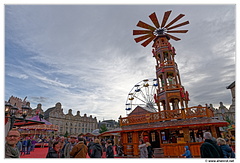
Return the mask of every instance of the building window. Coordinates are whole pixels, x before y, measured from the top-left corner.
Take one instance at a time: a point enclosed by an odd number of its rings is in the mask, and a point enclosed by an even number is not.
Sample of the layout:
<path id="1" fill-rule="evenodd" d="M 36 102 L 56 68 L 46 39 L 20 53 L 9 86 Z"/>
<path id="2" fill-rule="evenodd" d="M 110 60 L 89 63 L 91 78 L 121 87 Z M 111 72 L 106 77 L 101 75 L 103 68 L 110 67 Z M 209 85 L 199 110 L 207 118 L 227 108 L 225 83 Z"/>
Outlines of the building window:
<path id="1" fill-rule="evenodd" d="M 151 133 L 151 137 L 153 143 L 154 142 L 156 141 L 155 134 L 156 133 Z"/>

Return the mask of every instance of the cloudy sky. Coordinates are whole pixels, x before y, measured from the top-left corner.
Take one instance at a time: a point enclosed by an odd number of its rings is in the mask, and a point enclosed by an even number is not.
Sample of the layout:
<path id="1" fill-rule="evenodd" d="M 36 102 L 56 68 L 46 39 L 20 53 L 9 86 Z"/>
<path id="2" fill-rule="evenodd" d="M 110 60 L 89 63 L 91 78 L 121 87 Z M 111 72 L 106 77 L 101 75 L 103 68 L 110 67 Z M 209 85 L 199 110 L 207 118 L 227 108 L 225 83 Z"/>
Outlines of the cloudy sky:
<path id="1" fill-rule="evenodd" d="M 162 5 L 157 5 L 5 5 L 5 90 L 4 97 L 7 101 L 12 95 L 23 99 L 27 96 L 32 108 L 36 108 L 37 104 L 41 103 L 44 111 L 53 106 L 60 101 L 65 113 L 72 108 L 74 115 L 78 109 L 83 114 L 96 116 L 98 120 L 109 119 L 117 120 L 120 115 L 126 116 L 125 105 L 128 93 L 136 83 L 147 78 L 155 78 L 155 60 L 152 56 L 151 44 L 144 48 L 135 42 L 131 31 L 139 28 L 135 26 L 139 20 L 152 24 L 148 16 L 155 11 L 160 22 L 165 11 L 172 10 L 169 21 L 181 13 L 186 15 L 179 22 L 189 20 L 190 24 L 181 29 L 189 29 L 188 33 L 175 35 L 183 39 L 179 41 L 170 40 L 171 45 L 175 47 L 177 54 L 175 58 L 178 65 L 183 85 L 190 95 L 190 101 L 189 106 L 212 104 L 218 109 L 221 100 L 228 108 L 231 103 L 231 91 L 225 88 L 235 80 L 236 16 L 235 5 Z"/>

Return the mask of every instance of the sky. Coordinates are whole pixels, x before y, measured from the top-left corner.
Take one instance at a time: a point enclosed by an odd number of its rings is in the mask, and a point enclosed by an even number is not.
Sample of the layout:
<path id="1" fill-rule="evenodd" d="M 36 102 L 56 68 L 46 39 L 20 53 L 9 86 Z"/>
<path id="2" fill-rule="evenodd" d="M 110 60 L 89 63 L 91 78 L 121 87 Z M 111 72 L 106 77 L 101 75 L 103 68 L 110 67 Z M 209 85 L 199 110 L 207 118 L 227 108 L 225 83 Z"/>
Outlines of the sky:
<path id="1" fill-rule="evenodd" d="M 147 47 L 143 47 L 134 41 L 132 31 L 140 28 L 136 26 L 139 20 L 152 24 L 148 16 L 152 13 L 156 13 L 160 22 L 165 11 L 173 10 L 168 22 L 181 13 L 186 14 L 179 22 L 188 20 L 190 24 L 180 28 L 190 30 L 185 34 L 175 34 L 182 40 L 178 41 L 170 40 L 171 45 L 175 47 L 177 55 L 175 57 L 180 73 L 182 84 L 189 93 L 190 99 L 189 106 L 211 104 L 218 109 L 220 101 L 228 108 L 232 102 L 231 91 L 225 88 L 235 80 L 236 74 L 236 5 L 135 5 L 85 5 L 5 5 L 4 12 L 5 24 L 4 28 L 5 32 L 4 47 L 5 54 L 4 67 L 5 76 L 4 89 L 4 97 L 7 101 L 12 95 L 23 99 L 27 96 L 32 108 L 36 108 L 40 102 L 44 111 L 60 102 L 65 113 L 72 108 L 74 116 L 78 110 L 83 114 L 91 115 L 99 120 L 113 119 L 117 120 L 119 116 L 126 117 L 125 105 L 128 94 L 135 84 L 145 79 L 155 78 L 155 68 L 156 62 L 152 55 L 151 42 Z"/>

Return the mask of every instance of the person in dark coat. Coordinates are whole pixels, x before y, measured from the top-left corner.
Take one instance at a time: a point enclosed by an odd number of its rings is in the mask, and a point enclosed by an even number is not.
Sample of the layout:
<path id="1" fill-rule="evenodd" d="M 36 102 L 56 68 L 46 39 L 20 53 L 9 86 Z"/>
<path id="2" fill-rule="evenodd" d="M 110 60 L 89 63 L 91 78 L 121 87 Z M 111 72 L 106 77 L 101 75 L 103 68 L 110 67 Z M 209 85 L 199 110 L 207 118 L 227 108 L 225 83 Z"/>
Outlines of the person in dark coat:
<path id="1" fill-rule="evenodd" d="M 103 152 L 106 152 L 106 142 L 103 138 L 101 141 L 102 149 L 103 147 Z"/>
<path id="2" fill-rule="evenodd" d="M 201 158 L 223 158 L 223 153 L 219 146 L 215 143 L 213 142 L 211 133 L 209 132 L 205 132 L 204 135 L 203 134 L 205 140 L 203 144 L 201 145 L 200 150 Z"/>
<path id="3" fill-rule="evenodd" d="M 25 137 L 22 142 L 22 151 L 24 155 L 27 153 L 27 141 Z"/>
<path id="4" fill-rule="evenodd" d="M 92 146 L 94 143 L 92 139 L 90 139 L 90 141 L 87 146 L 88 148 L 88 155 L 90 156 L 92 152 Z"/>
<path id="5" fill-rule="evenodd" d="M 235 158 L 235 154 L 230 146 L 226 144 L 226 141 L 222 138 L 218 138 L 217 141 L 217 143 L 220 147 L 223 153 L 224 158 Z"/>
<path id="6" fill-rule="evenodd" d="M 58 142 L 54 142 L 53 144 L 53 148 L 50 149 L 47 154 L 46 158 L 63 158 L 63 153 L 61 151 L 61 147 L 62 147 L 61 143 L 57 141 Z"/>
<path id="7" fill-rule="evenodd" d="M 94 144 L 92 146 L 92 151 L 90 155 L 91 158 L 101 158 L 103 153 L 103 152 L 102 148 L 100 144 L 100 140 L 99 139 L 95 139 L 94 142 Z"/>
<path id="8" fill-rule="evenodd" d="M 31 148 L 31 141 L 30 137 L 25 138 L 27 139 L 27 153 L 25 154 L 30 154 Z"/>
<path id="9" fill-rule="evenodd" d="M 112 141 L 111 140 L 107 140 L 107 144 L 106 157 L 109 158 L 114 158 L 114 152 L 112 144 Z"/>
<path id="10" fill-rule="evenodd" d="M 150 143 L 148 142 L 146 142 L 147 149 L 148 153 L 148 158 L 152 158 L 153 156 L 153 149 Z"/>

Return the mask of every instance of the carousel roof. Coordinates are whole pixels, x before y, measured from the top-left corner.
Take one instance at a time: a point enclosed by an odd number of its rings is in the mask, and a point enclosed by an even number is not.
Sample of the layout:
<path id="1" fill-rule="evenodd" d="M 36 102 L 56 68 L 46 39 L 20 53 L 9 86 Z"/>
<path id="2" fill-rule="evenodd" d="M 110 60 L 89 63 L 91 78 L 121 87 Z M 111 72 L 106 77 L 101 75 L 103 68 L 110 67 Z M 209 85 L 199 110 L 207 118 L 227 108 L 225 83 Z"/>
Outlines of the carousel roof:
<path id="1" fill-rule="evenodd" d="M 28 126 L 35 125 L 45 124 L 45 122 L 41 121 L 32 120 L 21 118 L 16 118 L 15 121 L 14 126 L 20 127 L 24 126 Z"/>
<path id="2" fill-rule="evenodd" d="M 44 119 L 40 118 L 40 115 L 37 115 L 33 117 L 28 120 L 37 121 L 44 122 L 44 124 L 38 125 L 33 125 L 29 126 L 21 127 L 21 129 L 25 129 L 36 130 L 36 129 L 38 130 L 42 130 L 57 131 L 58 130 L 58 126 L 57 125 L 53 125 L 53 124 Z"/>
<path id="3" fill-rule="evenodd" d="M 53 124 L 44 119 L 40 118 L 40 116 L 39 115 L 35 115 L 37 116 L 32 116 L 34 117 L 30 118 L 30 120 L 39 121 L 45 122 L 45 125 L 51 125 Z"/>

